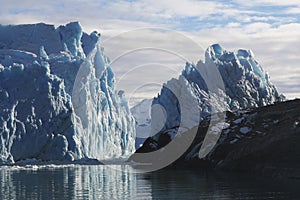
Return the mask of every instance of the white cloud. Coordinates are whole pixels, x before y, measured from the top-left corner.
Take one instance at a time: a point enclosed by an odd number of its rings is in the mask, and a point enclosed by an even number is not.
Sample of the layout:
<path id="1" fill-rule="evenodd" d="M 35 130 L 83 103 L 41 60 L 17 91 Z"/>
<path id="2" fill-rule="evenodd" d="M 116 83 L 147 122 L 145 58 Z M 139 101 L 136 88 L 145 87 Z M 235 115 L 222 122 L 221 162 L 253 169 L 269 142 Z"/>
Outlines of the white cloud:
<path id="1" fill-rule="evenodd" d="M 219 16 L 213 18 L 215 19 L 219 18 L 222 19 L 243 14 L 249 13 L 249 11 L 244 11 L 234 8 L 233 6 L 215 1 L 207 1 L 185 0 L 178 1 L 168 0 L 157 1 L 147 0 L 133 1 L 135 2 L 118 0 L 116 1 L 103 1 L 96 0 L 82 1 L 78 0 L 74 1 L 69 0 L 63 1 L 54 0 L 46 3 L 42 1 L 29 0 L 20 2 L 15 0 L 5 1 L 0 8 L 0 23 L 4 24 L 29 23 L 44 22 L 57 24 L 63 24 L 69 21 L 79 21 L 86 25 L 86 29 L 90 29 L 96 25 L 114 26 L 111 23 L 122 21 L 126 24 L 119 23 L 120 27 L 126 27 L 126 25 L 135 23 L 137 25 L 146 23 L 155 26 L 162 26 L 172 28 L 181 26 L 180 20 L 182 19 L 191 17 L 197 20 L 212 19 L 214 14 Z"/>
<path id="2" fill-rule="evenodd" d="M 130 32 L 120 36 L 121 38 L 103 44 L 107 50 L 107 54 L 113 58 L 125 51 L 141 47 L 147 47 L 152 46 L 160 48 L 170 49 L 189 58 L 195 62 L 198 59 L 203 59 L 205 48 L 214 43 L 219 43 L 227 50 L 235 51 L 241 48 L 252 49 L 258 61 L 266 71 L 270 74 L 272 82 L 278 87 L 279 91 L 283 93 L 289 98 L 300 97 L 300 92 L 298 88 L 300 87 L 300 57 L 298 57 L 300 40 L 299 36 L 300 28 L 300 23 L 294 23 L 273 27 L 269 24 L 265 23 L 254 23 L 246 26 L 235 24 L 223 27 L 219 27 L 191 32 L 183 32 L 188 38 L 192 38 L 195 42 L 191 41 L 184 37 L 179 37 L 175 34 L 160 32 L 155 32 L 158 30 L 141 30 Z M 150 81 L 151 77 L 155 83 L 161 83 L 168 80 L 172 77 L 176 77 L 184 67 L 184 60 L 179 59 L 175 56 L 170 56 L 170 54 L 157 51 L 150 52 L 146 50 L 132 53 L 122 58 L 120 62 L 115 62 L 113 66 L 118 78 L 130 69 L 141 64 L 150 68 L 153 62 L 162 64 L 164 69 L 160 70 L 152 65 L 152 70 L 140 68 L 146 71 L 139 76 L 133 75 L 127 81 L 140 85 Z M 126 87 L 126 80 L 122 86 Z M 168 71 L 173 69 L 175 73 Z M 148 78 L 143 79 L 144 75 Z M 144 97 L 149 98 L 152 95 Z M 198 43 L 198 51 L 196 47 Z M 133 91 L 132 87 L 129 91 Z"/>
<path id="3" fill-rule="evenodd" d="M 171 30 L 155 28 L 150 28 L 148 29 L 138 29 L 127 32 L 124 32 L 119 35 L 103 41 L 102 45 L 105 47 L 105 52 L 110 58 L 112 62 L 112 68 L 116 75 L 116 87 L 119 89 L 125 89 L 129 98 L 150 98 L 156 95 L 160 90 L 163 83 L 179 75 L 183 69 L 186 61 L 192 62 L 196 63 L 200 57 L 204 56 L 204 49 L 184 34 Z M 153 84 L 161 86 L 154 88 L 146 94 L 139 89 L 137 94 L 136 89 L 139 88 L 143 88 L 148 86 L 148 84 Z"/>
<path id="4" fill-rule="evenodd" d="M 290 0 L 286 1 L 272 0 L 254 0 L 248 1 L 240 0 L 236 0 L 239 4 L 249 6 L 296 6 L 300 4 L 300 0 Z"/>
<path id="5" fill-rule="evenodd" d="M 253 23 L 243 26 L 243 28 L 245 32 L 250 34 L 253 33 L 263 32 L 269 29 L 270 29 L 271 25 L 267 23 L 259 22 L 255 22 L 257 23 Z"/>
<path id="6" fill-rule="evenodd" d="M 241 24 L 236 22 L 232 22 L 228 23 L 226 27 L 229 28 L 236 28 L 241 26 Z"/>
<path id="7" fill-rule="evenodd" d="M 158 1 L 144 0 L 131 2 L 118 0 L 114 1 L 104 1 L 94 0 L 84 1 L 80 0 L 52 1 L 41 1 L 29 0 L 25 1 L 9 0 L 2 0 L 0 8 L 0 24 L 12 24 L 44 22 L 58 25 L 67 23 L 71 21 L 80 21 L 87 33 L 97 29 L 105 39 L 127 31 L 144 27 L 155 27 L 168 28 L 174 30 L 184 30 L 184 34 L 192 38 L 199 44 L 205 48 L 212 43 L 220 43 L 226 48 L 233 50 L 240 48 L 253 49 L 257 59 L 271 76 L 271 80 L 277 85 L 279 89 L 290 97 L 296 96 L 300 97 L 299 87 L 300 73 L 299 67 L 300 59 L 298 55 L 300 43 L 300 24 L 296 14 L 300 14 L 300 0 L 281 1 L 271 0 L 235 1 L 233 4 L 215 1 L 207 1 L 185 0 L 180 1 L 166 0 Z M 124 40 L 111 41 L 104 44 L 108 55 L 113 58 L 124 50 L 148 45 L 152 43 L 161 48 L 171 49 L 189 57 L 194 61 L 198 58 L 203 58 L 203 50 L 196 51 L 191 42 L 189 45 L 183 37 L 168 36 L 162 32 L 145 31 L 139 34 L 128 35 Z M 133 67 L 142 64 L 153 62 L 169 66 L 179 72 L 185 65 L 172 56 L 159 53 L 139 52 L 136 60 L 132 60 L 130 56 L 123 57 L 124 64 L 114 66 L 118 77 Z M 161 77 L 161 81 L 169 79 L 168 68 L 163 67 L 165 73 L 158 74 L 154 71 L 147 71 L 148 78 L 152 76 Z M 264 8 L 264 6 L 274 6 L 274 10 L 257 11 L 256 7 Z M 285 10 L 275 10 L 277 6 L 285 6 Z M 136 81 L 143 76 L 131 79 Z M 195 22 L 190 21 L 191 17 Z M 157 38 L 162 40 L 152 39 Z"/>
<path id="8" fill-rule="evenodd" d="M 248 28 L 240 27 L 229 27 L 221 28 L 223 27 L 203 30 L 199 32 L 193 33 L 194 37 L 192 38 L 204 46 L 214 43 L 220 43 L 223 47 L 233 51 L 241 48 L 252 49 L 256 58 L 262 66 L 270 74 L 272 83 L 278 86 L 279 90 L 290 98 L 300 97 L 300 58 L 298 55 L 300 51 L 299 47 L 300 45 L 300 39 L 299 35 L 300 31 L 300 23 L 293 23 L 279 26 L 275 28 L 264 24 L 262 25 L 255 24 L 247 25 Z M 249 32 L 249 28 L 253 26 L 256 31 Z"/>
<path id="9" fill-rule="evenodd" d="M 299 5 L 297 6 L 296 6 L 292 8 L 287 9 L 285 12 L 285 13 L 292 14 L 300 14 L 300 9 Z"/>

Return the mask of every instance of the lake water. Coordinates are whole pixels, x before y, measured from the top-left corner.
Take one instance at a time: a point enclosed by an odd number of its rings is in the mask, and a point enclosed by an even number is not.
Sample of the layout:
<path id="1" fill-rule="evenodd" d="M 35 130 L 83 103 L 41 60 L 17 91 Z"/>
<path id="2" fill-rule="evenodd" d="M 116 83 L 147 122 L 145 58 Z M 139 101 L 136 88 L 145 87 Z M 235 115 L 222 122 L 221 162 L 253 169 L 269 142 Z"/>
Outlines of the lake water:
<path id="1" fill-rule="evenodd" d="M 264 178 L 240 175 L 231 175 L 200 170 L 165 170 L 144 174 L 133 173 L 131 166 L 119 165 L 118 166 L 96 165 L 89 166 L 83 165 L 71 165 L 67 166 L 47 166 L 41 167 L 31 166 L 26 168 L 16 167 L 0 167 L 0 199 L 28 199 L 32 200 L 39 199 L 122 199 L 231 199 L 297 199 L 299 194 L 298 191 L 299 185 Z"/>

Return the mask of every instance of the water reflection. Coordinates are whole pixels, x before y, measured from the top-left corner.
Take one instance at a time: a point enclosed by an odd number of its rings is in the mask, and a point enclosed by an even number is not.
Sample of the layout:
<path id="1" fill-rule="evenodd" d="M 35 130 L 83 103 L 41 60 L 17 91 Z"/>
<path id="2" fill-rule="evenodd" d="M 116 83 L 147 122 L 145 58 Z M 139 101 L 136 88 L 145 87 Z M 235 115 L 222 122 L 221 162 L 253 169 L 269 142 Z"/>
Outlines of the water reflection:
<path id="1" fill-rule="evenodd" d="M 118 165 L 113 167 L 107 166 L 79 166 L 36 168 L 24 170 L 0 167 L 0 199 L 29 199 L 33 200 L 38 199 L 250 199 L 266 199 L 270 198 L 283 199 L 293 199 L 298 197 L 296 191 L 299 184 L 289 184 L 272 180 L 255 177 L 248 177 L 237 175 L 231 175 L 200 170 L 162 170 L 155 172 L 143 174 L 139 174 L 133 173 L 131 167 Z"/>
<path id="2" fill-rule="evenodd" d="M 115 166 L 114 168 L 103 166 L 72 166 L 74 167 L 54 168 L 47 168 L 32 170 L 21 170 L 1 169 L 0 174 L 0 199 L 33 199 L 31 200 L 40 199 L 126 199 L 135 198 L 136 192 L 136 176 L 131 173 L 128 166 Z"/>
<path id="3" fill-rule="evenodd" d="M 235 199 L 299 199 L 300 194 L 298 189 L 300 182 L 283 182 L 280 180 L 275 180 L 264 177 L 243 174 L 216 172 L 209 170 L 162 170 L 153 173 L 145 174 L 144 175 L 146 179 L 151 180 L 152 198 L 157 199 L 226 199 L 230 200 Z"/>

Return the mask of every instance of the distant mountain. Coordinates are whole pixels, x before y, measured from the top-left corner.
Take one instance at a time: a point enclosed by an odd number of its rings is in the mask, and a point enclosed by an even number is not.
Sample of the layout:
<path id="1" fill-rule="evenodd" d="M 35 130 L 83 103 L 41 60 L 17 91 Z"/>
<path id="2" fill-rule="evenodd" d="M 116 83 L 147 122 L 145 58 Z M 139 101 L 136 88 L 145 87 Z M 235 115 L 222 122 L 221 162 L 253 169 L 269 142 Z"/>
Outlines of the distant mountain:
<path id="1" fill-rule="evenodd" d="M 136 123 L 136 142 L 135 146 L 137 150 L 140 146 L 145 140 L 147 138 L 150 136 L 151 136 L 151 126 L 150 128 L 151 122 L 151 107 L 153 99 L 144 99 L 133 107 L 130 110 L 135 119 Z"/>
<path id="2" fill-rule="evenodd" d="M 105 56 L 103 50 L 100 46 L 100 33 L 94 32 L 89 35 L 83 32 L 79 23 L 75 22 L 57 28 L 43 23 L 11 26 L 0 26 L 0 155 L 0 163 L 13 163 L 17 161 L 28 159 L 69 161 L 88 158 L 104 159 L 130 155 L 135 149 L 135 121 L 129 110 L 124 94 L 115 90 L 114 83 L 114 75 L 109 65 L 109 58 Z"/>

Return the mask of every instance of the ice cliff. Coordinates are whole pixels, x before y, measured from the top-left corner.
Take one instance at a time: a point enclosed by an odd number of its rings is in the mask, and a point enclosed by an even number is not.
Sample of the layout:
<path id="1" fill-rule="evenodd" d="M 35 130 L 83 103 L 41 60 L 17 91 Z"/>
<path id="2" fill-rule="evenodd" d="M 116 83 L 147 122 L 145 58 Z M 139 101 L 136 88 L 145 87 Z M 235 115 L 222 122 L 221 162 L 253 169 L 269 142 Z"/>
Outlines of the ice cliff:
<path id="1" fill-rule="evenodd" d="M 207 48 L 205 55 L 205 61 L 200 61 L 196 64 L 187 63 L 184 69 L 178 79 L 173 78 L 166 83 L 161 90 L 159 95 L 153 101 L 151 115 L 151 126 L 152 134 L 175 128 L 179 126 L 189 129 L 197 125 L 206 116 L 212 112 L 231 111 L 246 108 L 264 106 L 284 99 L 284 97 L 278 93 L 274 85 L 270 82 L 268 74 L 262 68 L 259 63 L 255 60 L 252 50 L 245 50 L 241 49 L 236 52 L 225 51 L 219 44 L 215 44 Z M 159 105 L 160 109 L 154 109 L 155 105 Z M 183 112 L 187 113 L 183 116 Z"/>
<path id="2" fill-rule="evenodd" d="M 129 110 L 124 94 L 117 91 L 114 85 L 114 75 L 109 65 L 109 58 L 104 55 L 103 50 L 100 46 L 100 33 L 94 32 L 89 35 L 83 32 L 79 23 L 75 22 L 56 28 L 52 25 L 42 24 L 0 26 L 0 163 L 13 163 L 17 161 L 28 159 L 53 160 L 75 160 L 85 158 L 105 159 L 129 155 L 135 150 L 135 122 Z"/>

